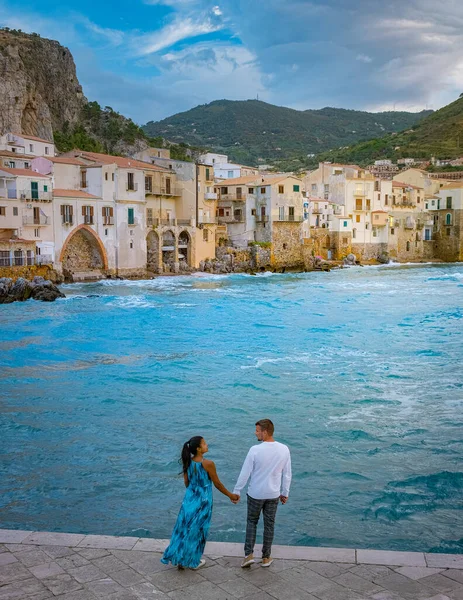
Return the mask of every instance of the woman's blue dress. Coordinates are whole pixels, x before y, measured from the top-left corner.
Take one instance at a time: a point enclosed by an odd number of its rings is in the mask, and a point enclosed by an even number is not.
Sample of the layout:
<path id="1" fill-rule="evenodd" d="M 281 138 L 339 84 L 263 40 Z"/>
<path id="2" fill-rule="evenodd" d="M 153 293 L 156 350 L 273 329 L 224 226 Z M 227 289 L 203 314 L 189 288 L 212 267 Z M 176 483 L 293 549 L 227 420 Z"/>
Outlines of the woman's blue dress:
<path id="1" fill-rule="evenodd" d="M 193 569 L 199 565 L 205 546 L 212 516 L 213 497 L 212 492 L 212 485 L 209 475 L 200 462 L 192 461 L 187 471 L 189 484 L 175 525 L 170 543 L 161 559 L 162 563 L 166 564 L 170 562 L 174 565 L 179 565 Z"/>

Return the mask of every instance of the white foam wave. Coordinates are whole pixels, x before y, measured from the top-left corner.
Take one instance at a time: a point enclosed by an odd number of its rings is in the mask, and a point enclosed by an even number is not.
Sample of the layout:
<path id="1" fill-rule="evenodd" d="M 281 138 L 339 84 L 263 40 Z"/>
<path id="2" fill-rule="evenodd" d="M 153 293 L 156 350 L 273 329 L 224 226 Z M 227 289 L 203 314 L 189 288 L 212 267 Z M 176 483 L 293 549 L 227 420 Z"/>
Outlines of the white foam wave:
<path id="1" fill-rule="evenodd" d="M 153 308 L 157 305 L 153 302 L 149 302 L 144 296 L 132 295 L 129 296 L 124 296 L 115 298 L 114 300 L 108 303 L 108 306 L 115 306 L 121 308 L 131 309 L 134 308 L 138 309 L 141 308 Z"/>

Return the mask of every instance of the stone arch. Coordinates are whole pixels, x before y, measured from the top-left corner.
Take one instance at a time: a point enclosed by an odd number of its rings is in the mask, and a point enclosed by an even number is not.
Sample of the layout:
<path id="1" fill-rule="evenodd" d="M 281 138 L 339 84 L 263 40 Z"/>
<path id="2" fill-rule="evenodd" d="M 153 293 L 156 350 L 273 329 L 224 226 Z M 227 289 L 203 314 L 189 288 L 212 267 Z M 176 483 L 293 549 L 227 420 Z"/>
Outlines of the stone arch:
<path id="1" fill-rule="evenodd" d="M 73 230 L 68 236 L 63 245 L 60 255 L 60 262 L 62 263 L 63 269 L 70 272 L 89 271 L 101 269 L 108 270 L 108 264 L 107 254 L 103 244 L 99 237 L 91 228 L 86 225 L 80 225 Z"/>
<path id="2" fill-rule="evenodd" d="M 146 239 L 147 243 L 147 269 L 151 271 L 157 272 L 160 268 L 160 243 L 159 236 L 157 232 L 152 229 L 148 234 Z"/>
<path id="3" fill-rule="evenodd" d="M 180 265 L 184 264 L 192 267 L 192 248 L 191 237 L 189 233 L 185 231 L 181 231 L 178 237 L 178 243 L 179 261 Z"/>
<path id="4" fill-rule="evenodd" d="M 167 272 L 175 272 L 176 264 L 178 260 L 177 255 L 177 239 L 174 232 L 170 229 L 166 229 L 162 234 L 162 257 L 163 269 Z"/>

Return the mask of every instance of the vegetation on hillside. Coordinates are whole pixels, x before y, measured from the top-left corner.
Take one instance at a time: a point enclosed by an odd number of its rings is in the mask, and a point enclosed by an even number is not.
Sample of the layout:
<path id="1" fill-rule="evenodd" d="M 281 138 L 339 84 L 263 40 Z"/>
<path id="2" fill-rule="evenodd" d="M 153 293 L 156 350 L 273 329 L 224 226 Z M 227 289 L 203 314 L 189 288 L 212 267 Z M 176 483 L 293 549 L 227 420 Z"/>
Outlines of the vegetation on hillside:
<path id="1" fill-rule="evenodd" d="M 459 99 L 433 113 L 415 125 L 410 130 L 397 134 L 392 134 L 362 142 L 349 147 L 328 151 L 317 156 L 315 162 L 319 160 L 328 160 L 333 162 L 354 163 L 364 165 L 370 164 L 376 160 L 385 159 L 395 160 L 402 157 L 425 158 L 435 157 L 441 159 L 458 157 L 463 155 L 463 96 Z"/>
<path id="2" fill-rule="evenodd" d="M 373 113 L 333 108 L 301 111 L 269 104 L 255 100 L 239 101 L 218 100 L 175 115 L 158 122 L 149 122 L 143 128 L 148 135 L 162 136 L 173 141 L 206 147 L 214 151 L 226 153 L 232 160 L 246 164 L 256 164 L 276 161 L 281 168 L 292 170 L 307 163 L 307 154 L 324 151 L 334 147 L 347 146 L 360 140 L 369 139 L 391 132 L 397 132 L 410 127 L 432 111 L 424 111 L 420 113 L 394 112 Z"/>

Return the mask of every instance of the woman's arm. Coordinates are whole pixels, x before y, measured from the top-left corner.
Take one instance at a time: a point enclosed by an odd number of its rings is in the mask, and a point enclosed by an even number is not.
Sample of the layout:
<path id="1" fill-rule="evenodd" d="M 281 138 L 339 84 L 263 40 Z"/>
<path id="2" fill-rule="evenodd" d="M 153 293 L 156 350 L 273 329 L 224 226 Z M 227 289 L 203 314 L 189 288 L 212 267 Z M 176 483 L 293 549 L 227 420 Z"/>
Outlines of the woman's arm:
<path id="1" fill-rule="evenodd" d="M 185 473 L 183 474 L 185 486 L 187 488 L 189 484 L 188 475 L 189 474 Z"/>
<path id="2" fill-rule="evenodd" d="M 217 474 L 215 464 L 212 460 L 203 460 L 203 465 L 210 477 L 214 485 L 218 490 L 229 498 L 232 502 L 236 502 L 239 498 L 239 496 L 228 491 L 224 485 L 221 482 Z"/>

